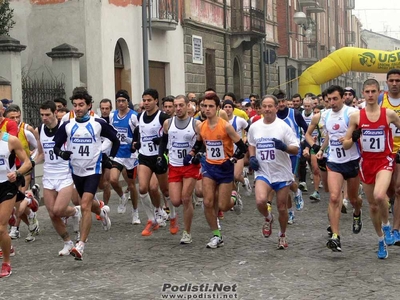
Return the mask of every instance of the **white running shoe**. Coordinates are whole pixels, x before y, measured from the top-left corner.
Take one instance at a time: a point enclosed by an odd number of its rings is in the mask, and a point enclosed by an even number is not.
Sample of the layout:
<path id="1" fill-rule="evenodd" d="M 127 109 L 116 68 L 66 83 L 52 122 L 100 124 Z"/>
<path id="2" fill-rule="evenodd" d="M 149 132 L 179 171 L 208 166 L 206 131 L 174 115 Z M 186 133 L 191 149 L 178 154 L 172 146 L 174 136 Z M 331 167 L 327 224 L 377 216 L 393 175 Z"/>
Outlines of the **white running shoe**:
<path id="1" fill-rule="evenodd" d="M 120 214 L 122 214 L 126 212 L 126 207 L 128 200 L 125 195 L 124 193 L 123 195 L 119 200 L 119 204 L 117 208 L 117 212 Z"/>
<path id="2" fill-rule="evenodd" d="M 29 231 L 33 233 L 33 232 L 38 233 L 39 231 L 39 223 L 36 216 L 36 214 L 34 211 L 33 216 L 31 219 L 28 215 L 28 220 L 29 224 L 28 229 L 29 227 Z"/>
<path id="3" fill-rule="evenodd" d="M 248 178 L 246 176 L 244 179 L 245 182 L 243 186 L 245 188 L 246 192 L 245 194 L 248 196 L 251 196 L 252 192 L 252 187 Z"/>
<path id="4" fill-rule="evenodd" d="M 109 206 L 105 205 L 104 205 L 102 209 L 102 210 L 104 214 L 104 218 L 103 216 L 101 222 L 102 220 L 103 229 L 106 231 L 110 230 L 111 226 L 111 221 L 109 217 L 109 214 L 110 210 Z"/>
<path id="5" fill-rule="evenodd" d="M 75 233 L 79 231 L 80 227 L 81 213 L 81 207 L 79 206 L 75 206 L 76 211 L 77 209 L 77 214 L 73 216 L 72 215 L 72 220 L 73 230 Z"/>
<path id="6" fill-rule="evenodd" d="M 138 210 L 136 210 L 136 211 L 132 209 L 132 224 L 135 225 L 141 224 L 141 219 L 140 221 Z"/>
<path id="7" fill-rule="evenodd" d="M 163 216 L 162 212 L 160 211 L 161 209 L 157 211 L 156 210 L 155 216 L 156 214 L 156 220 L 159 226 L 164 227 L 166 226 L 166 221 L 164 217 Z"/>
<path id="8" fill-rule="evenodd" d="M 224 243 L 222 237 L 214 236 L 210 239 L 210 241 L 207 245 L 206 247 L 208 248 L 215 249 L 219 247 L 225 246 L 224 245 Z"/>
<path id="9" fill-rule="evenodd" d="M 188 244 L 192 243 L 192 239 L 191 234 L 190 234 L 185 231 L 183 231 L 182 237 L 180 241 L 180 244 Z"/>
<path id="10" fill-rule="evenodd" d="M 73 242 L 71 241 L 67 242 L 64 242 L 64 246 L 63 249 L 59 251 L 59 256 L 66 256 L 70 255 L 70 253 L 72 249 L 74 246 Z"/>
<path id="11" fill-rule="evenodd" d="M 70 254 L 71 255 L 77 260 L 82 261 L 83 259 L 84 246 L 79 243 L 77 243 L 76 246 L 71 249 Z"/>
<path id="12" fill-rule="evenodd" d="M 16 239 L 20 238 L 20 233 L 16 226 L 12 226 L 10 231 L 9 235 L 11 239 Z"/>
<path id="13" fill-rule="evenodd" d="M 242 213 L 243 207 L 243 203 L 241 199 L 241 197 L 238 193 L 236 196 L 236 201 L 233 208 L 234 208 L 234 210 L 237 215 L 240 215 Z"/>

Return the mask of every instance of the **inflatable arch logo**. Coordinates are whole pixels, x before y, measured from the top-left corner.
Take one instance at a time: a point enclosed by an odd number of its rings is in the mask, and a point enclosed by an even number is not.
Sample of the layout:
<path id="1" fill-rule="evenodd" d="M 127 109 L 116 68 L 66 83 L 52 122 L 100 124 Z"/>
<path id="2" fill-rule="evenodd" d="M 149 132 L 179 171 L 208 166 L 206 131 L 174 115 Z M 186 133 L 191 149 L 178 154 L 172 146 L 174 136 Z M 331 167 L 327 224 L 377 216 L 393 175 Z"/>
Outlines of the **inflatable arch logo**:
<path id="1" fill-rule="evenodd" d="M 299 79 L 299 93 L 303 96 L 309 92 L 320 95 L 321 91 L 320 85 L 329 81 L 349 71 L 375 73 L 385 73 L 391 69 L 396 68 L 400 68 L 400 51 L 396 51 L 390 52 L 384 51 L 350 47 L 344 47 L 334 52 L 320 61 L 314 64 L 303 72 Z"/>

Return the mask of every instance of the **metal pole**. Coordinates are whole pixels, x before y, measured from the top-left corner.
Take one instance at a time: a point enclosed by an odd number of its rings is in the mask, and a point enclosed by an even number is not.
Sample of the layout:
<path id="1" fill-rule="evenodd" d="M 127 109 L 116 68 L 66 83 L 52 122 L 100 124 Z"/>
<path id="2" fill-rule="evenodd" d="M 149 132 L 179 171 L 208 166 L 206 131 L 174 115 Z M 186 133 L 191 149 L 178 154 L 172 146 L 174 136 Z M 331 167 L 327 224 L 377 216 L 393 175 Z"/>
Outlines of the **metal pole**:
<path id="1" fill-rule="evenodd" d="M 143 71 L 144 89 L 148 89 L 150 84 L 149 83 L 149 71 L 148 52 L 148 41 L 147 22 L 148 24 L 147 15 L 147 10 L 146 8 L 147 4 L 147 0 L 143 0 L 142 5 L 142 23 L 143 53 Z"/>
<path id="2" fill-rule="evenodd" d="M 266 88 L 265 81 L 266 83 L 265 65 L 264 56 L 265 48 L 266 36 L 264 36 L 264 37 L 261 41 L 260 46 L 261 72 L 261 92 L 260 96 L 262 97 L 266 92 Z M 264 19 L 263 21 L 265 26 L 266 21 L 268 4 L 268 0 L 264 0 Z"/>

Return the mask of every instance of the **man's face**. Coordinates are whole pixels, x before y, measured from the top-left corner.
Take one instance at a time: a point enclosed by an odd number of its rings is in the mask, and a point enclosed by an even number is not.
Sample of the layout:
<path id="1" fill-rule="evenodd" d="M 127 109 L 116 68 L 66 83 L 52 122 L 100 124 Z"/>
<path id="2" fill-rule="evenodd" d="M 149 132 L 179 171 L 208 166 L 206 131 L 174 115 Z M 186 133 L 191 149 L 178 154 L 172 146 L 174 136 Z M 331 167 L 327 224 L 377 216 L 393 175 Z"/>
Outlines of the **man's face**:
<path id="1" fill-rule="evenodd" d="M 214 100 L 205 99 L 203 103 L 205 111 L 205 114 L 207 118 L 211 118 L 215 116 L 217 111 L 217 108 Z"/>
<path id="2" fill-rule="evenodd" d="M 58 110 L 63 107 L 64 107 L 62 103 L 60 102 L 55 102 L 56 108 L 56 110 Z"/>
<path id="3" fill-rule="evenodd" d="M 175 112 L 175 114 L 178 118 L 185 119 L 187 116 L 188 109 L 190 105 L 185 103 L 185 99 L 181 98 L 177 99 L 174 99 L 173 104 L 173 109 Z M 173 103 L 171 102 L 166 102 L 163 104 L 169 103 Z"/>
<path id="4" fill-rule="evenodd" d="M 15 111 L 7 113 L 7 118 L 13 120 L 18 124 L 21 122 L 21 112 L 13 112 Z"/>
<path id="5" fill-rule="evenodd" d="M 170 116 L 173 116 L 174 114 L 174 104 L 175 100 L 174 102 L 170 101 L 165 101 L 163 104 L 163 109 L 166 114 Z"/>
<path id="6" fill-rule="evenodd" d="M 296 109 L 299 109 L 301 106 L 301 99 L 300 97 L 296 97 L 292 99 L 293 103 L 293 107 Z"/>
<path id="7" fill-rule="evenodd" d="M 342 98 L 339 92 L 340 91 L 335 91 L 332 93 L 327 95 L 330 105 L 333 111 L 337 112 L 338 111 L 343 107 L 344 103 L 344 98 Z"/>
<path id="8" fill-rule="evenodd" d="M 233 107 L 229 104 L 224 105 L 224 108 L 223 108 L 226 113 L 227 113 L 228 117 L 231 117 L 233 112 Z"/>
<path id="9" fill-rule="evenodd" d="M 284 110 L 287 106 L 287 100 L 285 99 L 279 99 L 278 102 L 278 109 L 280 110 Z M 294 105 L 294 102 L 293 103 Z"/>
<path id="10" fill-rule="evenodd" d="M 262 114 L 263 114 L 265 119 L 269 120 L 272 118 L 276 117 L 277 109 L 278 109 L 275 103 L 274 99 L 270 98 L 265 98 L 262 102 L 261 108 Z M 278 105 L 279 107 L 279 104 Z"/>
<path id="11" fill-rule="evenodd" d="M 304 102 L 303 105 L 305 112 L 309 114 L 310 113 L 312 112 L 312 105 L 310 101 L 306 101 L 308 102 Z"/>
<path id="12" fill-rule="evenodd" d="M 153 111 L 155 108 L 157 104 L 157 99 L 155 99 L 150 95 L 143 95 L 142 100 L 145 111 Z"/>
<path id="13" fill-rule="evenodd" d="M 249 98 L 250 100 L 250 101 L 252 108 L 254 108 L 255 100 L 256 102 L 256 97 L 253 96 Z"/>
<path id="14" fill-rule="evenodd" d="M 316 107 L 313 108 L 313 113 L 314 115 L 319 113 L 320 111 L 320 109 Z"/>
<path id="15" fill-rule="evenodd" d="M 375 85 L 366 85 L 363 90 L 363 95 L 365 99 L 367 104 L 370 104 L 377 103 L 379 95 L 379 90 L 377 86 Z"/>
<path id="16" fill-rule="evenodd" d="M 390 95 L 396 95 L 397 97 L 400 92 L 400 74 L 392 74 L 388 76 L 387 83 Z"/>
<path id="17" fill-rule="evenodd" d="M 351 106 L 353 103 L 354 96 L 352 92 L 350 91 L 345 91 L 344 94 L 343 98 L 346 105 Z"/>
<path id="18" fill-rule="evenodd" d="M 312 100 L 312 108 L 316 107 L 319 103 L 319 99 L 316 99 Z"/>
<path id="19" fill-rule="evenodd" d="M 262 107 L 260 106 L 261 107 L 256 107 L 255 109 L 257 113 L 257 115 L 262 115 Z"/>
<path id="20" fill-rule="evenodd" d="M 111 109 L 111 104 L 108 102 L 103 102 L 105 103 L 100 103 L 100 109 L 102 118 L 103 117 L 108 117 L 110 115 Z"/>
<path id="21" fill-rule="evenodd" d="M 327 109 L 331 108 L 331 105 L 329 100 L 327 96 L 325 96 L 324 99 L 323 103 L 325 107 L 325 109 Z"/>
<path id="22" fill-rule="evenodd" d="M 49 126 L 54 123 L 54 122 L 56 118 L 56 114 L 52 112 L 51 113 L 51 109 L 40 109 L 40 114 L 43 125 L 44 123 L 47 126 Z"/>
<path id="23" fill-rule="evenodd" d="M 56 112 L 55 114 L 57 119 L 61 121 L 63 117 L 66 113 L 66 111 L 63 111 L 59 110 L 61 111 L 56 111 Z"/>
<path id="24" fill-rule="evenodd" d="M 189 93 L 188 96 L 189 101 L 192 99 L 196 99 L 196 97 L 195 93 Z"/>
<path id="25" fill-rule="evenodd" d="M 119 111 L 125 111 L 129 108 L 128 101 L 126 98 L 122 97 L 118 97 L 116 100 L 116 106 Z"/>
<path id="26" fill-rule="evenodd" d="M 287 100 L 287 107 L 290 108 L 294 108 L 293 101 L 291 100 Z"/>
<path id="27" fill-rule="evenodd" d="M 85 99 L 74 99 L 73 102 L 73 106 L 75 114 L 75 115 L 78 119 L 83 117 L 87 114 L 90 109 L 91 105 L 87 105 L 85 101 Z"/>

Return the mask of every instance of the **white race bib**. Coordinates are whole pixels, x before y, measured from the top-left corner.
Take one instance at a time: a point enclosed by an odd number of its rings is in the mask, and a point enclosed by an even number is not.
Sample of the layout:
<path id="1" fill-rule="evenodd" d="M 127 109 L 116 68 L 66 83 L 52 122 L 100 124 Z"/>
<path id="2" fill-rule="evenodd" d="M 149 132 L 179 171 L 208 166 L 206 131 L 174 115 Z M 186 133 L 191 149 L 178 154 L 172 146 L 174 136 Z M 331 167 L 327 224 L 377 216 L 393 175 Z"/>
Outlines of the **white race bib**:
<path id="1" fill-rule="evenodd" d="M 268 142 L 261 142 L 256 144 L 256 156 L 259 161 L 274 161 L 275 159 L 275 143 L 272 141 Z"/>
<path id="2" fill-rule="evenodd" d="M 383 152 L 385 149 L 385 134 L 384 130 L 380 129 L 364 129 L 362 130 L 362 134 L 361 141 L 362 149 L 367 152 Z"/>
<path id="3" fill-rule="evenodd" d="M 206 147 L 207 159 L 212 160 L 217 160 L 224 159 L 224 151 L 223 142 L 219 140 L 215 140 L 217 141 L 206 141 Z"/>
<path id="4" fill-rule="evenodd" d="M 73 157 L 77 159 L 89 160 L 93 159 L 94 155 L 93 143 L 92 138 L 72 138 L 72 147 L 71 151 L 73 152 Z"/>
<path id="5" fill-rule="evenodd" d="M 330 155 L 334 156 L 339 159 L 343 157 L 346 157 L 346 152 L 344 148 L 343 147 L 343 143 L 338 140 L 330 140 L 329 142 L 330 146 L 329 147 Z"/>

